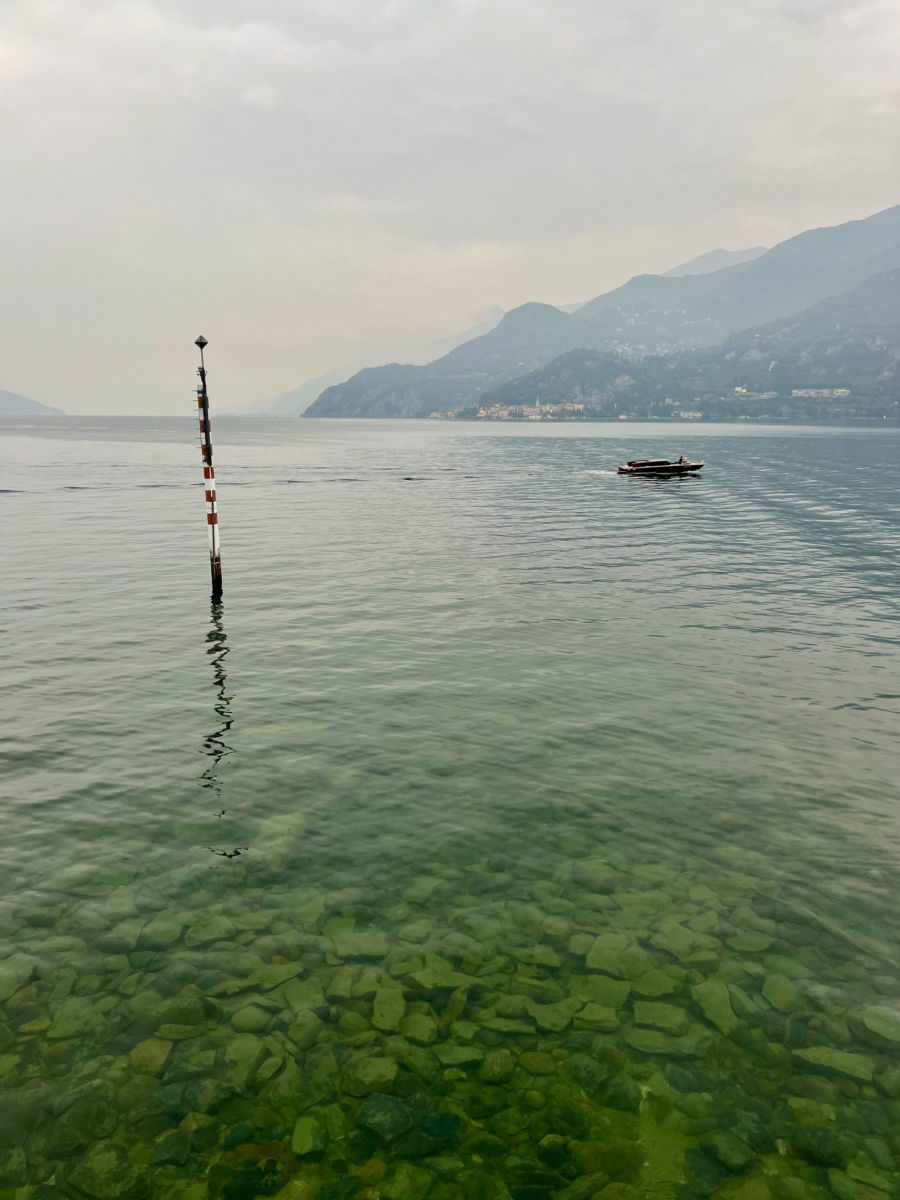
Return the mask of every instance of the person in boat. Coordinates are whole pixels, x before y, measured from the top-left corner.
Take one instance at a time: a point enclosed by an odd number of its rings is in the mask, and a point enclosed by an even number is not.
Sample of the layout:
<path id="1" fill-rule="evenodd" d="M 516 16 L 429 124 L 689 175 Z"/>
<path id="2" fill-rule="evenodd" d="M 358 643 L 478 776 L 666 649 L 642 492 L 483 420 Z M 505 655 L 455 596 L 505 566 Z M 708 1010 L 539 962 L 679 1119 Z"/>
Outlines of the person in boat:
<path id="1" fill-rule="evenodd" d="M 688 461 L 684 455 L 680 455 L 678 462 L 680 464 L 678 465 L 686 463 Z"/>

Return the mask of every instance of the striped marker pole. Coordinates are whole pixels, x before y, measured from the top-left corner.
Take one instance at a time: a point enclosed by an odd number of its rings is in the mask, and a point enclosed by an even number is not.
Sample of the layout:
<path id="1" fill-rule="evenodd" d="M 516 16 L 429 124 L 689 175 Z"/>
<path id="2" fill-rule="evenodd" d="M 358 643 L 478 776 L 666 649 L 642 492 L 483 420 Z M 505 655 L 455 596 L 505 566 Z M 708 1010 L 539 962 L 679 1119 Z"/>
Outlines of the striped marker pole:
<path id="1" fill-rule="evenodd" d="M 200 383 L 197 389 L 197 402 L 199 414 L 200 446 L 203 465 L 203 475 L 207 515 L 213 602 L 222 597 L 222 576 L 214 468 L 204 354 L 207 340 L 201 335 L 194 341 L 200 351 L 200 365 L 198 369 Z"/>

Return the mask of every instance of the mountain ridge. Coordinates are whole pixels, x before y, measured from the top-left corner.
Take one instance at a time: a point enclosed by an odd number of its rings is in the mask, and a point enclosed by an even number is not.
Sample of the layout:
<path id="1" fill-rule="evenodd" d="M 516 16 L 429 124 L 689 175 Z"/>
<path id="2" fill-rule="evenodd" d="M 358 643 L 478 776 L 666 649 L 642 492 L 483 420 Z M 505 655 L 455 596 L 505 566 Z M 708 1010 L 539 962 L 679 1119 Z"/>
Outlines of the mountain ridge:
<path id="1" fill-rule="evenodd" d="M 308 409 L 306 416 L 418 416 L 453 405 L 465 407 L 498 385 L 542 367 L 560 354 L 582 348 L 613 351 L 626 357 L 674 353 L 718 344 L 734 332 L 796 313 L 832 295 L 838 295 L 882 269 L 900 249 L 900 205 L 861 219 L 797 234 L 750 261 L 734 264 L 705 275 L 673 276 L 641 275 L 569 312 L 536 301 L 509 311 L 494 330 L 459 346 L 425 367 L 398 363 L 364 369 L 342 384 L 326 389 Z"/>
<path id="2" fill-rule="evenodd" d="M 664 277 L 677 277 L 689 275 L 701 275 L 713 272 L 724 267 L 750 261 L 765 253 L 770 247 L 757 246 L 733 251 L 720 248 L 706 252 L 662 273 Z"/>
<path id="3" fill-rule="evenodd" d="M 892 270 L 867 279 L 840 296 L 829 298 L 795 315 L 737 333 L 718 346 L 631 361 L 610 352 L 581 349 L 563 354 L 539 370 L 500 385 L 482 397 L 481 408 L 530 407 L 537 405 L 586 405 L 596 415 L 615 417 L 622 411 L 649 418 L 665 417 L 677 405 L 720 418 L 751 415 L 764 402 L 770 415 L 785 417 L 789 411 L 809 417 L 817 406 L 868 418 L 900 419 L 900 264 Z"/>

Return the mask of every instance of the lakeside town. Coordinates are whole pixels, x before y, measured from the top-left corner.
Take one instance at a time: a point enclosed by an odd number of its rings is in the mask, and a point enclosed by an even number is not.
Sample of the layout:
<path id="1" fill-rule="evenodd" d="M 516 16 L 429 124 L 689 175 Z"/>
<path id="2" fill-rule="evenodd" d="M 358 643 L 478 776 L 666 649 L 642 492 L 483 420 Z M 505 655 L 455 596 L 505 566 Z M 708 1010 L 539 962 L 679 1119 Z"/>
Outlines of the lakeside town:
<path id="1" fill-rule="evenodd" d="M 713 420 L 745 421 L 814 419 L 837 420 L 850 418 L 870 421 L 886 417 L 865 410 L 865 405 L 849 405 L 852 393 L 849 388 L 792 388 L 789 399 L 775 391 L 757 392 L 738 386 L 731 393 L 715 397 L 696 398 L 692 407 L 685 406 L 684 401 L 670 398 L 623 407 L 600 400 L 593 403 L 587 399 L 579 401 L 529 404 L 495 403 L 432 411 L 428 417 L 433 420 L 540 421 L 641 420 L 692 421 Z"/>

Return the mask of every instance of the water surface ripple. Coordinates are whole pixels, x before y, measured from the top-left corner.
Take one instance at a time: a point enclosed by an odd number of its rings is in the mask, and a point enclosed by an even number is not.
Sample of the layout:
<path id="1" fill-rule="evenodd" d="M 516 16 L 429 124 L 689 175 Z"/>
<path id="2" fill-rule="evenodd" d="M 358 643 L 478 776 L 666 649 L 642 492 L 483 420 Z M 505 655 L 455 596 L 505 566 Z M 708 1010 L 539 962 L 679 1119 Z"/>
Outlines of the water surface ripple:
<path id="1" fill-rule="evenodd" d="M 878 1200 L 900 1196 L 900 953 L 898 777 L 900 533 L 896 431 L 218 420 L 216 427 L 225 604 L 210 608 L 197 453 L 189 421 L 83 419 L 2 422 L 2 835 L 0 839 L 0 1200 L 282 1196 L 287 1200 L 564 1200 L 721 1197 L 725 1200 Z M 685 452 L 707 459 L 702 477 L 667 481 L 618 478 L 614 466 L 628 456 Z"/>

